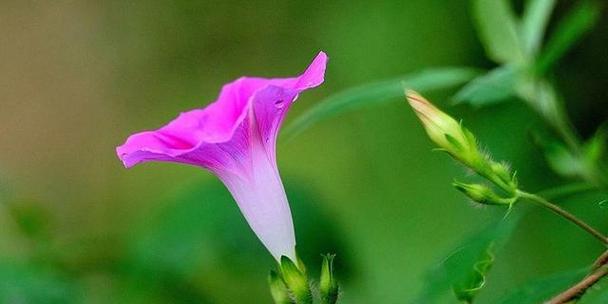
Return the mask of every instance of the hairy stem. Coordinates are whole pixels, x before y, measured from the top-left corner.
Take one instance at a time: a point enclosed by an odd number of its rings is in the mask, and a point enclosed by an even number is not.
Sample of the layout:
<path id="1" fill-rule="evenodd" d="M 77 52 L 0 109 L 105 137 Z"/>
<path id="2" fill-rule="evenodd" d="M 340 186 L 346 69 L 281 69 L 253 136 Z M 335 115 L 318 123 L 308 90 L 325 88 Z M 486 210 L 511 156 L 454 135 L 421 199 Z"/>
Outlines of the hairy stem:
<path id="1" fill-rule="evenodd" d="M 608 274 L 608 249 L 599 257 L 597 259 L 593 265 L 592 272 L 580 281 L 566 290 L 561 293 L 548 301 L 547 304 L 564 304 L 573 302 L 580 298 L 584 295 L 586 291 L 598 282 Z"/>
<path id="2" fill-rule="evenodd" d="M 517 193 L 519 197 L 526 199 L 530 201 L 538 204 L 548 209 L 564 218 L 578 226 L 605 244 L 608 244 L 608 238 L 603 234 L 572 214 L 556 205 L 537 195 L 518 190 Z"/>

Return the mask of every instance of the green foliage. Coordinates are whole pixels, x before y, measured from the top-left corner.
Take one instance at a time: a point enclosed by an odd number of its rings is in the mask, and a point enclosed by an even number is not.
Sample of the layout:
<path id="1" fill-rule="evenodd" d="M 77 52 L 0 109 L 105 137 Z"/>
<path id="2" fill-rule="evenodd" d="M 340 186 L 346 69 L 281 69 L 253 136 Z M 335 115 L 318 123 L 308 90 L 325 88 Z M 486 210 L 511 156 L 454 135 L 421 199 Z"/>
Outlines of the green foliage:
<path id="1" fill-rule="evenodd" d="M 467 84 L 455 94 L 454 99 L 455 103 L 467 103 L 477 107 L 489 105 L 503 101 L 515 94 L 515 86 L 519 76 L 518 67 L 508 65 L 506 66 L 501 66 L 489 72 L 474 79 Z"/>
<path id="2" fill-rule="evenodd" d="M 497 302 L 499 304 L 534 304 L 541 303 L 562 291 L 585 276 L 588 270 L 586 269 L 577 269 L 554 275 L 527 283 L 516 289 Z"/>
<path id="3" fill-rule="evenodd" d="M 602 132 L 598 132 L 580 146 L 580 150 L 573 151 L 558 140 L 547 135 L 535 134 L 535 141 L 543 150 L 548 163 L 553 170 L 562 176 L 580 178 L 584 180 L 590 181 L 598 185 L 603 185 L 608 183 L 606 179 L 605 172 L 606 143 L 606 135 Z"/>
<path id="4" fill-rule="evenodd" d="M 523 46 L 526 51 L 526 55 L 532 57 L 536 55 L 541 45 L 545 31 L 554 7 L 556 3 L 556 0 L 527 0 L 521 24 L 521 35 Z"/>
<path id="5" fill-rule="evenodd" d="M 469 273 L 465 280 L 458 282 L 453 285 L 453 290 L 458 300 L 468 303 L 472 303 L 475 297 L 486 284 L 486 276 L 494 262 L 494 256 L 492 250 L 493 243 L 490 243 L 486 249 L 477 260 L 473 266 L 473 271 Z"/>
<path id="6" fill-rule="evenodd" d="M 13 202 L 9 204 L 7 208 L 19 229 L 26 237 L 33 239 L 45 239 L 49 237 L 49 232 L 52 220 L 52 219 L 48 211 L 43 208 L 38 204 L 31 202 Z"/>
<path id="7" fill-rule="evenodd" d="M 500 250 L 512 234 L 518 224 L 520 215 L 513 215 L 490 225 L 484 229 L 459 243 L 454 250 L 427 274 L 425 280 L 425 285 L 416 303 L 437 303 L 442 295 L 448 290 L 452 290 L 457 298 L 462 301 L 471 302 L 485 285 L 487 274 L 494 261 L 494 253 Z"/>
<path id="8" fill-rule="evenodd" d="M 188 187 L 173 197 L 172 201 L 162 210 L 155 215 L 145 218 L 135 231 L 129 242 L 128 257 L 124 263 L 128 266 L 129 275 L 138 279 L 140 288 L 146 291 L 154 291 L 160 284 L 167 298 L 181 303 L 198 302 L 212 302 L 213 297 L 230 297 L 236 299 L 263 298 L 266 294 L 257 294 L 255 288 L 261 280 L 259 274 L 273 267 L 275 263 L 248 227 L 231 195 L 218 180 L 193 187 Z M 299 252 L 305 260 L 313 260 L 318 263 L 318 252 L 331 251 L 344 255 L 345 273 L 353 269 L 349 264 L 347 251 L 330 219 L 316 207 L 310 205 L 317 200 L 309 193 L 286 178 L 286 189 L 289 194 L 297 233 L 298 243 L 303 245 Z M 221 288 L 226 286 L 240 286 L 239 295 L 235 295 L 231 288 Z M 183 286 L 189 286 L 189 293 L 184 293 Z M 301 220 L 314 218 L 316 221 Z M 230 291 L 231 295 L 223 294 Z"/>
<path id="9" fill-rule="evenodd" d="M 579 1 L 576 6 L 564 19 L 559 22 L 558 27 L 549 40 L 538 61 L 536 68 L 538 72 L 542 74 L 552 67 L 577 41 L 596 24 L 600 15 L 600 7 L 595 1 Z"/>
<path id="10" fill-rule="evenodd" d="M 34 264 L 27 264 L 16 262 L 9 262 L 3 261 L 0 265 L 0 303 L 25 303 L 48 304 L 61 304 L 80 303 L 82 294 L 79 293 L 77 284 L 69 279 L 66 275 L 61 273 L 55 269 Z"/>
<path id="11" fill-rule="evenodd" d="M 375 82 L 348 89 L 326 98 L 298 117 L 284 130 L 284 134 L 290 137 L 294 136 L 316 123 L 320 121 L 342 113 L 348 111 L 357 109 L 365 106 L 378 105 L 403 96 L 403 87 L 409 88 L 424 92 L 428 91 L 448 88 L 459 85 L 468 81 L 478 74 L 477 70 L 461 67 L 445 68 L 432 69 L 399 77 L 389 80 Z"/>
<path id="12" fill-rule="evenodd" d="M 510 5 L 509 1 L 505 0 L 473 0 L 473 12 L 480 38 L 489 58 L 500 64 L 510 63 L 514 64 L 523 62 L 524 56 L 520 38 L 518 35 L 518 21 Z"/>

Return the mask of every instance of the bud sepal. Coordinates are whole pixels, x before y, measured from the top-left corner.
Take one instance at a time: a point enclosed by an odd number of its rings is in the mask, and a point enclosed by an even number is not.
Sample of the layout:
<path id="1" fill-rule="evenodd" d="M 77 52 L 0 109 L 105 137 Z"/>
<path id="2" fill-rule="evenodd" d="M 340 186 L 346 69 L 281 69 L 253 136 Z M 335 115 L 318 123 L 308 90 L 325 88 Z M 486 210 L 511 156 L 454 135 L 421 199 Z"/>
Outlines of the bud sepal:
<path id="1" fill-rule="evenodd" d="M 333 262 L 336 255 L 328 254 L 327 255 L 323 255 L 323 259 L 319 284 L 319 291 L 321 299 L 321 304 L 334 304 L 337 302 L 339 293 L 339 286 L 336 279 L 334 275 L 334 271 Z"/>
<path id="2" fill-rule="evenodd" d="M 269 286 L 271 295 L 273 299 L 275 304 L 292 304 L 289 294 L 289 292 L 283 280 L 279 274 L 275 271 L 271 269 L 268 279 Z"/>
<path id="3" fill-rule="evenodd" d="M 307 276 L 304 269 L 300 267 L 286 256 L 282 256 L 280 260 L 280 272 L 286 287 L 293 297 L 294 303 L 299 304 L 312 304 L 312 296 L 308 282 Z M 304 263 L 298 262 L 299 265 Z"/>
<path id="4" fill-rule="evenodd" d="M 517 200 L 517 196 L 511 197 L 503 197 L 497 194 L 489 187 L 485 185 L 481 184 L 471 184 L 454 181 L 453 186 L 458 190 L 467 196 L 472 200 L 478 203 L 488 205 L 501 205 L 512 206 Z"/>

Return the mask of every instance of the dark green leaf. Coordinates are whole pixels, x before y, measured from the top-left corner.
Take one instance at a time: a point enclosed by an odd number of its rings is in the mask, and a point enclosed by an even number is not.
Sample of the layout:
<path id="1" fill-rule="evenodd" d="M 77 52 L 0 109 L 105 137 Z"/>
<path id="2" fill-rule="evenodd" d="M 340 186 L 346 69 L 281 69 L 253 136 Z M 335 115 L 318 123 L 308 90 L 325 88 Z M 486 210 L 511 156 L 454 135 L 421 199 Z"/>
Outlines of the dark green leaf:
<path id="1" fill-rule="evenodd" d="M 486 280 L 486 276 L 493 264 L 494 258 L 492 251 L 492 244 L 491 242 L 486 251 L 482 253 L 477 262 L 473 266 L 472 272 L 470 272 L 468 277 L 464 280 L 453 284 L 453 290 L 459 300 L 467 303 L 471 303 L 479 291 L 485 286 Z"/>
<path id="2" fill-rule="evenodd" d="M 523 285 L 507 295 L 496 303 L 503 304 L 535 304 L 542 303 L 562 291 L 576 282 L 586 275 L 588 269 L 579 269 L 566 272 L 530 282 Z"/>
<path id="3" fill-rule="evenodd" d="M 344 112 L 357 109 L 366 106 L 382 104 L 395 98 L 400 98 L 404 96 L 403 89 L 404 86 L 414 89 L 421 92 L 452 87 L 465 83 L 477 75 L 479 71 L 469 68 L 451 68 L 442 68 L 432 69 L 399 77 L 394 79 L 371 83 L 348 89 L 326 98 L 298 117 L 284 130 L 284 134 L 289 137 L 294 136 L 316 123 L 323 120 Z"/>
<path id="4" fill-rule="evenodd" d="M 557 29 L 550 38 L 537 63 L 537 71 L 542 74 L 552 67 L 579 39 L 595 25 L 599 18 L 600 14 L 600 8 L 596 1 L 580 1 L 577 5 L 559 24 Z"/>
<path id="5" fill-rule="evenodd" d="M 518 22 L 508 0 L 473 0 L 473 13 L 479 35 L 483 45 L 489 58 L 500 64 L 511 63 L 517 64 L 523 62 L 524 56 L 518 34 Z"/>
<path id="6" fill-rule="evenodd" d="M 521 31 L 522 42 L 527 55 L 535 56 L 542 42 L 545 30 L 556 2 L 555 0 L 528 0 L 524 12 L 522 20 Z"/>
<path id="7" fill-rule="evenodd" d="M 472 300 L 485 284 L 486 276 L 489 269 L 493 262 L 493 254 L 491 250 L 498 251 L 506 242 L 515 229 L 520 217 L 519 215 L 515 215 L 502 220 L 487 227 L 478 233 L 467 239 L 459 243 L 453 251 L 437 265 L 430 270 L 426 277 L 425 286 L 415 303 L 435 303 L 451 289 L 460 300 Z"/>
<path id="8" fill-rule="evenodd" d="M 457 103 L 468 103 L 477 107 L 494 104 L 505 100 L 509 97 L 514 95 L 514 91 L 518 76 L 517 69 L 511 66 L 502 66 L 476 78 L 463 87 L 454 97 L 454 101 Z"/>

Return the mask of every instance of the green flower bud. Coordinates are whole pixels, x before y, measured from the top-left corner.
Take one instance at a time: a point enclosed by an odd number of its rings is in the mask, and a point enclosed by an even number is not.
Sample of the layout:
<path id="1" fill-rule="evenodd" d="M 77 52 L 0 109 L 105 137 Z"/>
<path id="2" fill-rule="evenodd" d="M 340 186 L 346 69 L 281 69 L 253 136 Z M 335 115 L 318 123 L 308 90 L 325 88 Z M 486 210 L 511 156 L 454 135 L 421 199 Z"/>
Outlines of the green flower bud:
<path id="1" fill-rule="evenodd" d="M 481 184 L 469 184 L 454 181 L 453 186 L 474 201 L 481 204 L 492 205 L 511 205 L 516 202 L 516 197 L 509 198 L 505 198 L 498 195 L 493 190 L 486 186 Z"/>
<path id="2" fill-rule="evenodd" d="M 273 270 L 272 270 L 269 275 L 268 279 L 271 295 L 273 299 L 275 304 L 290 304 L 292 303 L 290 299 L 288 290 L 285 284 L 280 276 Z"/>
<path id="3" fill-rule="evenodd" d="M 437 108 L 427 100 L 416 92 L 412 90 L 406 90 L 406 96 L 409 103 L 422 123 L 428 135 L 432 141 L 455 158 L 470 167 L 475 168 L 483 158 L 477 147 L 476 141 L 473 135 L 457 121 L 447 114 Z"/>
<path id="4" fill-rule="evenodd" d="M 322 304 L 333 304 L 337 302 L 339 291 L 339 287 L 333 273 L 333 262 L 335 255 L 328 254 L 323 256 L 323 260 L 319 285 L 319 290 Z"/>
<path id="5" fill-rule="evenodd" d="M 449 115 L 441 111 L 424 98 L 414 91 L 410 90 L 406 90 L 407 99 L 409 103 L 422 123 L 431 140 L 443 150 L 447 152 L 454 158 L 495 184 L 504 191 L 510 194 L 515 194 L 517 187 L 517 181 L 511 173 L 507 165 L 495 162 L 489 157 L 480 152 L 474 135 Z M 479 195 L 479 193 L 469 193 L 475 201 L 484 201 Z"/>
<path id="6" fill-rule="evenodd" d="M 280 265 L 281 273 L 285 284 L 287 288 L 292 294 L 297 304 L 312 304 L 312 297 L 308 283 L 307 277 L 305 273 L 291 260 L 285 256 L 281 257 Z"/>

